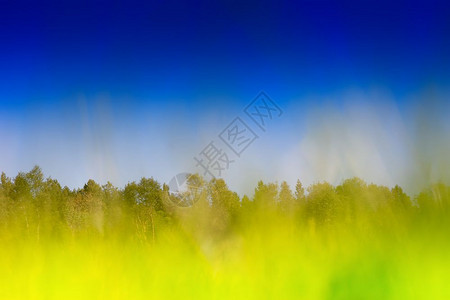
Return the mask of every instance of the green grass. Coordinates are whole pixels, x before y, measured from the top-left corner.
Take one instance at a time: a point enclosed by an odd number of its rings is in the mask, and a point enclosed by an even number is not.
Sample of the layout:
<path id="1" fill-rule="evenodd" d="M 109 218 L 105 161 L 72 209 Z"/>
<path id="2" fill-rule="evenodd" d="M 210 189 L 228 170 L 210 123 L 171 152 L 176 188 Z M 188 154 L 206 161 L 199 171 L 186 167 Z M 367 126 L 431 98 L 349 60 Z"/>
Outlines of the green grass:
<path id="1" fill-rule="evenodd" d="M 399 238 L 387 233 L 381 234 L 354 228 L 315 229 L 312 225 L 304 227 L 280 220 L 260 226 L 250 225 L 218 240 L 197 237 L 186 229 L 168 230 L 159 235 L 156 242 L 143 242 L 136 239 L 123 240 L 98 236 L 68 238 L 56 241 L 48 240 L 19 239 L 0 246 L 0 299 L 72 299 L 89 298 L 118 299 L 179 298 L 202 299 L 286 299 L 445 299 L 450 297 L 448 281 L 450 277 L 450 260 L 448 238 L 440 235 L 425 236 L 426 233 L 408 232 Z"/>
<path id="2" fill-rule="evenodd" d="M 155 181 L 147 180 L 127 185 L 123 191 L 107 186 L 101 187 L 91 180 L 82 190 L 68 191 L 52 180 L 43 181 L 37 169 L 12 181 L 3 175 L 0 187 L 0 299 L 450 299 L 450 187 L 441 184 L 433 186 L 414 198 L 415 205 L 398 186 L 392 189 L 366 184 L 355 178 L 336 187 L 323 183 L 311 186 L 305 197 L 301 184 L 297 185 L 295 198 L 285 183 L 280 190 L 277 185 L 259 183 L 252 200 L 246 198 L 241 200 L 220 181 L 210 183 L 192 208 L 174 207 L 168 192 Z"/>

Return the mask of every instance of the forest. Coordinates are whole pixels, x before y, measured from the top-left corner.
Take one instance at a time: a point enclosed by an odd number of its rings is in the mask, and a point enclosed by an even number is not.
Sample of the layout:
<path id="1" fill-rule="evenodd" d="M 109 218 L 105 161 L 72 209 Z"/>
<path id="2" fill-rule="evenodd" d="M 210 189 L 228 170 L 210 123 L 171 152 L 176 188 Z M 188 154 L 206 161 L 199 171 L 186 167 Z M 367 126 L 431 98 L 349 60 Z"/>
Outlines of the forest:
<path id="1" fill-rule="evenodd" d="M 90 179 L 81 189 L 63 187 L 54 179 L 45 177 L 41 169 L 36 166 L 30 171 L 11 178 L 2 172 L 0 190 L 0 298 L 78 298 L 86 295 L 103 298 L 177 298 L 186 296 L 190 298 L 298 298 L 359 298 L 371 299 L 407 297 L 416 298 L 431 294 L 437 298 L 450 296 L 446 281 L 449 277 L 450 187 L 442 183 L 433 184 L 415 196 L 408 196 L 399 185 L 392 188 L 364 182 L 358 178 L 347 179 L 337 186 L 322 181 L 305 188 L 299 180 L 293 189 L 286 183 L 266 183 L 259 181 L 252 195 L 241 197 L 229 189 L 224 179 L 214 179 L 208 182 L 196 173 L 189 178 L 189 187 L 182 195 L 171 193 L 168 186 L 150 178 L 143 178 L 138 182 L 129 182 L 122 190 L 109 183 L 101 185 Z M 182 205 L 187 198 L 193 205 Z"/>

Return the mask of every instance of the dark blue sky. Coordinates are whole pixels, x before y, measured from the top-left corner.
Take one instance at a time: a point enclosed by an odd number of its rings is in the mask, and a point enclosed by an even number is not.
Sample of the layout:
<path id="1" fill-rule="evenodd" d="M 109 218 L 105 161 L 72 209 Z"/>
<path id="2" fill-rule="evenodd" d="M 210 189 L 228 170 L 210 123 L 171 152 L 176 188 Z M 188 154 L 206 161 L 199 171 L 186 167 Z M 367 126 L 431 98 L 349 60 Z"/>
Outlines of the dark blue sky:
<path id="1" fill-rule="evenodd" d="M 240 95 L 241 91 L 248 91 L 250 95 L 261 88 L 285 95 L 303 93 L 323 93 L 352 86 L 364 87 L 382 85 L 397 93 L 417 90 L 428 84 L 444 84 L 448 83 L 450 43 L 450 3 L 430 1 L 288 1 L 256 1 L 252 2 L 232 1 L 145 1 L 141 3 L 126 1 L 30 1 L 3 1 L 0 13 L 1 60 L 0 97 L 8 101 L 57 101 L 79 93 L 87 94 L 106 93 L 145 99 L 147 95 L 158 96 L 162 100 L 167 97 L 198 98 L 201 94 L 224 95 Z"/>
<path id="2" fill-rule="evenodd" d="M 195 128 L 186 136 L 195 136 L 199 128 L 198 121 L 213 115 L 225 123 L 244 106 L 261 90 L 267 91 L 281 106 L 307 108 L 330 100 L 339 107 L 342 99 L 338 96 L 348 90 L 369 91 L 378 88 L 389 94 L 402 113 L 411 98 L 429 89 L 446 90 L 450 76 L 450 4 L 444 1 L 178 1 L 134 1 L 0 1 L 0 114 L 4 141 L 16 141 L 20 154 L 15 154 L 13 159 L 0 160 L 0 167 L 13 173 L 34 163 L 48 164 L 48 170 L 53 170 L 50 157 L 62 157 L 68 144 L 77 144 L 83 139 L 77 133 L 79 128 L 85 126 L 89 132 L 106 126 L 112 141 L 121 132 L 135 131 L 142 126 L 147 118 L 158 120 L 154 135 L 149 140 L 160 138 L 161 130 L 182 119 Z M 23 148 L 43 143 L 41 138 L 29 139 L 41 135 L 51 144 L 65 136 L 68 142 L 59 142 L 61 150 L 42 148 L 52 155 L 31 154 Z M 100 101 L 110 113 L 108 126 L 99 124 L 95 111 Z M 95 137 L 98 148 L 106 147 Z M 96 135 L 104 138 L 105 128 Z M 378 97 L 370 97 L 369 102 L 377 102 Z M 5 134 L 12 128 L 18 132 Z M 52 128 L 58 133 L 48 135 Z M 153 172 L 147 169 L 138 174 Z"/>

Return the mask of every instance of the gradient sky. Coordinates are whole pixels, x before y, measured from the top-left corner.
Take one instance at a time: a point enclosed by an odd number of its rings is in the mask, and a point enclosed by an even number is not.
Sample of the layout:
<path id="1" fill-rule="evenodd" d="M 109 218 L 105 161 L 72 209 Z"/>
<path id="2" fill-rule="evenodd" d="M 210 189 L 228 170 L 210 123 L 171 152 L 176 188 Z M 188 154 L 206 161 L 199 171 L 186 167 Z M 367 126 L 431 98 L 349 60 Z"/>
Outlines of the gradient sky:
<path id="1" fill-rule="evenodd" d="M 152 177 L 167 183 L 174 174 L 192 169 L 193 158 L 237 116 L 245 117 L 242 110 L 263 89 L 284 111 L 283 116 L 272 122 L 267 133 L 258 132 L 259 138 L 224 176 L 233 188 L 241 192 L 251 192 L 257 179 L 286 180 L 292 184 L 298 177 L 307 184 L 320 180 L 339 183 L 343 178 L 356 175 L 377 183 L 415 186 L 415 181 L 423 178 L 448 180 L 449 121 L 450 41 L 450 5 L 444 1 L 312 1 L 149 1 L 144 4 L 131 1 L 1 1 L 0 13 L 0 170 L 12 176 L 37 164 L 50 176 L 71 187 L 81 187 L 90 177 L 104 184 L 108 179 L 119 186 L 143 176 Z"/>

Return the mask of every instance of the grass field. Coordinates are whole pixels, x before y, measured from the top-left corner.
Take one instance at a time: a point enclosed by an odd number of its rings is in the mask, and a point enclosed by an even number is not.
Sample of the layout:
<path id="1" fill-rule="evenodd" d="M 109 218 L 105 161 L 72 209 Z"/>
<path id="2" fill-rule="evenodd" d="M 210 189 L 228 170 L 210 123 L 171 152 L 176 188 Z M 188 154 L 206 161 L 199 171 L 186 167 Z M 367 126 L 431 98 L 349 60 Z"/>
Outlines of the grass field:
<path id="1" fill-rule="evenodd" d="M 415 204 L 400 190 L 371 186 L 357 180 L 350 180 L 337 187 L 321 183 L 310 187 L 305 197 L 299 187 L 295 196 L 277 185 L 259 184 L 252 200 L 235 198 L 221 181 L 208 186 L 209 203 L 199 200 L 192 208 L 167 207 L 163 188 L 156 194 L 150 193 L 149 180 L 127 186 L 123 191 L 115 190 L 116 199 L 109 188 L 87 184 L 84 189 L 65 194 L 60 188 L 62 198 L 54 197 L 57 190 L 48 189 L 49 180 L 40 182 L 40 196 L 33 191 L 33 173 L 18 175 L 27 178 L 29 194 L 19 194 L 20 178 L 9 182 L 5 177 L 1 186 L 0 267 L 0 299 L 11 299 L 270 299 L 450 299 L 450 249 L 448 208 L 450 187 L 442 185 L 435 186 L 414 198 Z M 148 202 L 125 204 L 131 188 L 146 192 Z M 157 203 L 150 201 L 154 197 L 165 203 L 159 211 Z M 304 200 L 303 204 L 296 204 L 296 197 Z M 55 203 L 45 199 L 59 199 Z M 291 196 L 292 203 L 285 200 Z"/>

